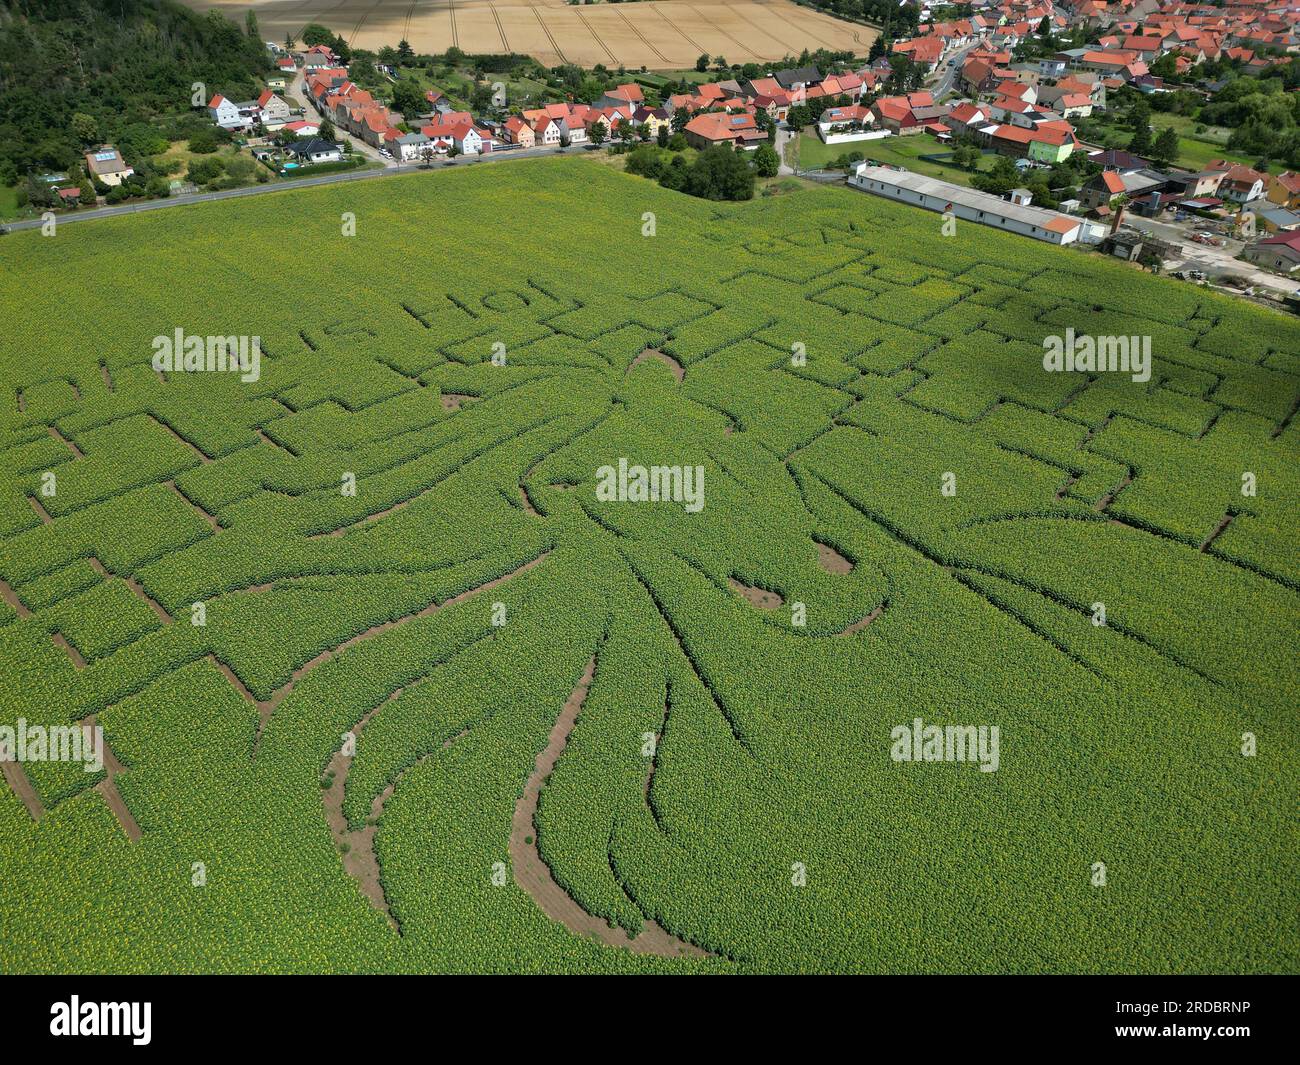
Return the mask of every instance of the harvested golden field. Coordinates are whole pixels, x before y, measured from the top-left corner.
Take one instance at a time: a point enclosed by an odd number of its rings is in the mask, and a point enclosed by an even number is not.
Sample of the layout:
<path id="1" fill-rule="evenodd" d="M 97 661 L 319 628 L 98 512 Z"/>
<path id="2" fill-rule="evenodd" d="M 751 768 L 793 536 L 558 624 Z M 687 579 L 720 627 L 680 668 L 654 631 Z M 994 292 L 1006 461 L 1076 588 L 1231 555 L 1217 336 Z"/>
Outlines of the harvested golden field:
<path id="1" fill-rule="evenodd" d="M 256 12 L 264 39 L 281 42 L 287 34 L 298 35 L 306 24 L 318 21 L 346 39 L 351 46 L 375 50 L 406 38 L 419 53 L 439 53 L 453 45 L 469 53 L 527 52 L 550 66 L 560 63 L 675 69 L 692 67 L 700 54 L 722 55 L 732 62 L 775 60 L 820 48 L 866 53 L 877 32 L 865 26 L 844 22 L 784 0 L 741 0 L 735 3 L 656 0 L 634 3 L 572 6 L 558 0 L 217 0 L 192 0 L 189 5 L 201 9 L 218 8 L 238 22 L 249 8 Z"/>

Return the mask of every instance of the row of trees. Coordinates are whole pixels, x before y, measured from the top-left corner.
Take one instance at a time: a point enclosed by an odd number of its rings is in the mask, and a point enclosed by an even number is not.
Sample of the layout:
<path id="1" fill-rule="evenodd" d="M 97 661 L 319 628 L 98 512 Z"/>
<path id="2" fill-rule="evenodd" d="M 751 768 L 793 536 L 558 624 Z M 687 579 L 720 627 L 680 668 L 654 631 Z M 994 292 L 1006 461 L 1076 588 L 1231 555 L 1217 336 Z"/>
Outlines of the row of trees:
<path id="1" fill-rule="evenodd" d="M 743 151 L 720 145 L 703 150 L 689 164 L 683 154 L 670 152 L 648 145 L 636 148 L 628 156 L 626 171 L 658 182 L 663 187 L 708 200 L 742 201 L 753 199 L 757 177 L 774 177 L 779 171 L 779 158 L 771 145 L 763 144 L 754 152 L 752 162 Z"/>

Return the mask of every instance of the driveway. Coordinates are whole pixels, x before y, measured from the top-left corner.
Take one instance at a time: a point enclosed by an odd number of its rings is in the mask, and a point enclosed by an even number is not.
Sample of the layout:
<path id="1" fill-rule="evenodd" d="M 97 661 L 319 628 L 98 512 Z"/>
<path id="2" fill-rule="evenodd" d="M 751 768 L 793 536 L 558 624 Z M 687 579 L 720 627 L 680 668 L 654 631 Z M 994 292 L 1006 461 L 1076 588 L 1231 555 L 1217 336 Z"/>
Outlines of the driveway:
<path id="1" fill-rule="evenodd" d="M 1163 269 L 1167 272 L 1178 270 L 1201 270 L 1211 279 L 1233 276 L 1245 279 L 1250 284 L 1268 288 L 1284 294 L 1290 294 L 1300 289 L 1300 282 L 1263 271 L 1234 257 L 1244 248 L 1244 242 L 1228 237 L 1222 248 L 1198 244 L 1188 239 L 1190 231 L 1187 227 L 1126 214 L 1125 222 L 1137 231 L 1149 233 L 1169 242 L 1182 251 L 1180 257 L 1166 263 Z"/>
<path id="2" fill-rule="evenodd" d="M 800 131 L 793 131 L 778 125 L 774 147 L 780 159 L 779 176 L 791 176 L 796 173 L 796 169 L 787 163 L 787 148 L 792 151 L 797 150 L 797 141 Z"/>

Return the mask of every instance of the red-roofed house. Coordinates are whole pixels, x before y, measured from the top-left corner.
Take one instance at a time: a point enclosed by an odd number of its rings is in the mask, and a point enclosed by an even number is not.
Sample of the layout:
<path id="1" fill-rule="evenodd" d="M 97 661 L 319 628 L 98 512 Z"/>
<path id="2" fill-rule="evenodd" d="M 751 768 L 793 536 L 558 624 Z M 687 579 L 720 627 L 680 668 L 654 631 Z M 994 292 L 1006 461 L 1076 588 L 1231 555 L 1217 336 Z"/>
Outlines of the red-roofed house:
<path id="1" fill-rule="evenodd" d="M 644 94 L 642 88 L 634 82 L 620 85 L 604 93 L 600 98 L 595 101 L 595 106 L 600 108 L 609 107 L 629 106 L 635 107 L 644 103 Z"/>
<path id="2" fill-rule="evenodd" d="M 1212 160 L 1206 168 L 1210 170 L 1226 170 L 1225 176 L 1219 190 L 1221 196 L 1238 203 L 1247 203 L 1263 196 L 1267 176 L 1247 166 L 1234 164 L 1224 160 Z"/>
<path id="3" fill-rule="evenodd" d="M 1288 209 L 1300 208 L 1300 173 L 1288 171 L 1279 175 L 1267 177 L 1267 197 L 1272 202 Z"/>
<path id="4" fill-rule="evenodd" d="M 1276 269 L 1291 272 L 1300 269 L 1300 231 L 1281 232 L 1263 239 L 1245 249 L 1244 256 L 1250 261 Z"/>
<path id="5" fill-rule="evenodd" d="M 687 123 L 684 130 L 688 143 L 700 149 L 720 144 L 739 144 L 748 151 L 767 141 L 767 133 L 759 128 L 753 114 L 714 112 L 697 115 Z"/>
<path id="6" fill-rule="evenodd" d="M 517 115 L 512 115 L 507 119 L 502 128 L 503 138 L 509 143 L 518 144 L 525 148 L 531 148 L 535 146 L 536 139 L 534 131 L 522 117 Z"/>

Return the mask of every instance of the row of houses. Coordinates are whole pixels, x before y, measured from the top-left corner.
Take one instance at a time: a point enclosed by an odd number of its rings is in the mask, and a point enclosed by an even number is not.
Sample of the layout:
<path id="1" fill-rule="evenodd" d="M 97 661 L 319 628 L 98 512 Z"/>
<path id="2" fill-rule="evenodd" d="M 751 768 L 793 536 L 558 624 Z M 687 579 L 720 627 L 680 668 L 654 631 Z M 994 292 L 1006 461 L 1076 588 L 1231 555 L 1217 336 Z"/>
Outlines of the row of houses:
<path id="1" fill-rule="evenodd" d="M 1188 210 L 1213 210 L 1230 203 L 1248 208 L 1258 216 L 1271 210 L 1287 212 L 1300 210 L 1300 174 L 1293 172 L 1273 175 L 1227 160 L 1211 160 L 1202 171 L 1193 172 L 1174 169 L 1160 170 L 1149 161 L 1120 150 L 1093 152 L 1088 158 L 1104 167 L 1081 188 L 1080 198 L 1084 208 L 1102 211 L 1115 197 L 1124 196 L 1130 209 L 1146 215 L 1154 215 L 1170 207 Z"/>
<path id="2" fill-rule="evenodd" d="M 285 100 L 268 88 L 262 92 L 256 100 L 239 103 L 232 101 L 219 93 L 214 95 L 208 102 L 207 110 L 215 124 L 229 131 L 250 131 L 259 128 L 267 132 L 276 132 L 293 120 L 292 111 Z"/>

